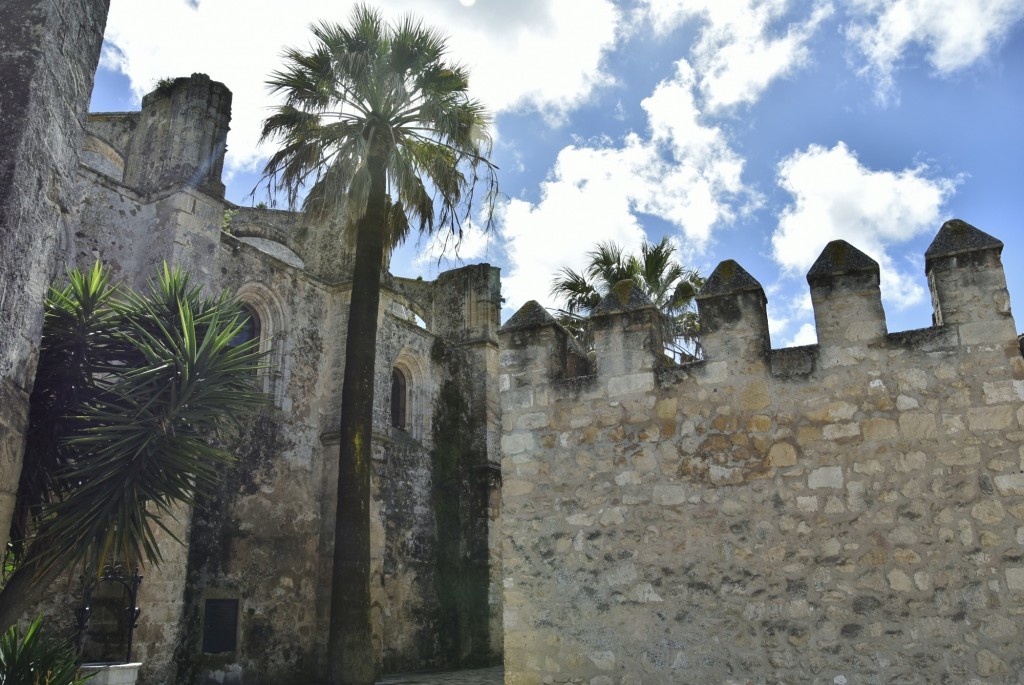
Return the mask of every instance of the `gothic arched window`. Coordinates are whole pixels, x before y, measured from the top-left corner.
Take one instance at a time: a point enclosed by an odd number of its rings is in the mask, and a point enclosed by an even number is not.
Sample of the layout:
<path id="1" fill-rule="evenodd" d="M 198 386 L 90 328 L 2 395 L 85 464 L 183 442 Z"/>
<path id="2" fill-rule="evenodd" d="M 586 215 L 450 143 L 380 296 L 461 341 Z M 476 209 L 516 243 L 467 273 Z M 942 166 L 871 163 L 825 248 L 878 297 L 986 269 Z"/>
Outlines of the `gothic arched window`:
<path id="1" fill-rule="evenodd" d="M 287 403 L 285 392 L 290 374 L 290 361 L 285 353 L 287 342 L 285 333 L 288 329 L 283 306 L 277 295 L 262 283 L 250 282 L 240 287 L 236 292 L 236 296 L 239 300 L 248 319 L 230 344 L 240 344 L 248 340 L 259 340 L 258 349 L 267 355 L 259 363 L 260 368 L 257 372 L 263 391 L 272 396 L 275 406 L 282 407 Z"/>
<path id="2" fill-rule="evenodd" d="M 396 428 L 407 429 L 407 399 L 408 385 L 406 377 L 400 369 L 394 368 L 392 372 L 391 399 L 391 425 Z"/>
<path id="3" fill-rule="evenodd" d="M 243 304 L 242 309 L 247 318 L 238 332 L 230 342 L 229 345 L 234 346 L 240 345 L 254 339 L 259 339 L 261 332 L 260 318 L 253 309 L 247 305 Z"/>

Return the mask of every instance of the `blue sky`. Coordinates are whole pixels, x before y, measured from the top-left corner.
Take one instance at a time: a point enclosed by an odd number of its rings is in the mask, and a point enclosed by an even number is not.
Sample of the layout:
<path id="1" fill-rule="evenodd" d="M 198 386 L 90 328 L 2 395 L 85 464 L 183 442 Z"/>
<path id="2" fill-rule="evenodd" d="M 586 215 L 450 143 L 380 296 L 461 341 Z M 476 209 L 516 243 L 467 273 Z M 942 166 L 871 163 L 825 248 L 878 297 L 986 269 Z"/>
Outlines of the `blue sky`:
<path id="1" fill-rule="evenodd" d="M 805 273 L 828 240 L 843 238 L 881 262 L 883 299 L 890 332 L 930 325 L 931 305 L 923 269 L 923 253 L 945 219 L 960 218 L 1004 241 L 1003 261 L 1020 330 L 1024 328 L 1024 14 L 1024 0 L 575 0 L 382 0 L 376 5 L 392 19 L 412 10 L 450 35 L 453 57 L 472 69 L 471 90 L 496 113 L 495 154 L 503 198 L 494 232 L 467 237 L 455 260 L 438 259 L 438 245 L 413 239 L 393 257 L 392 271 L 398 275 L 430 277 L 454 264 L 487 261 L 502 268 L 506 317 L 530 298 L 554 306 L 548 292 L 552 275 L 564 264 L 579 269 L 596 241 L 613 240 L 631 247 L 668 236 L 678 243 L 680 260 L 708 274 L 723 259 L 735 259 L 762 283 L 768 295 L 773 347 L 815 342 Z M 165 0 L 159 3 L 113 0 L 92 109 L 99 111 L 133 110 L 159 78 L 205 72 L 234 91 L 233 117 L 226 168 L 229 200 L 248 206 L 266 197 L 249 197 L 269 150 L 257 148 L 259 124 L 272 103 L 262 86 L 285 46 L 307 46 L 310 21 L 346 21 L 351 2 L 292 0 L 286 13 L 272 0 Z"/>

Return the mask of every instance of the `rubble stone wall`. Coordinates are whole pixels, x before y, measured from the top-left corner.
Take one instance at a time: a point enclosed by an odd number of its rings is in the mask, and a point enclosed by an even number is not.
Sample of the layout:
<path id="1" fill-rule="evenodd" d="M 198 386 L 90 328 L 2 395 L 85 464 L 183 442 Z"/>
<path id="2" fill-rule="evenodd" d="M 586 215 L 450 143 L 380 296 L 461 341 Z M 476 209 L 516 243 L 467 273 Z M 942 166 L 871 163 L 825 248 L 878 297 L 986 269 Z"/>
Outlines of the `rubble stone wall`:
<path id="1" fill-rule="evenodd" d="M 677 368 L 663 361 L 654 308 L 612 293 L 595 316 L 596 357 L 592 374 L 575 376 L 566 334 L 533 302 L 502 327 L 500 377 L 503 418 L 503 473 L 505 682 L 514 685 L 569 683 L 624 685 L 663 683 L 1018 683 L 1023 676 L 1024 552 L 1024 369 L 999 258 L 1001 243 L 961 221 L 946 223 L 925 257 L 938 325 L 924 330 L 887 334 L 878 290 L 878 265 L 847 243 L 831 243 L 809 274 L 819 344 L 801 348 L 771 350 L 762 287 L 734 261 L 719 265 L 698 298 L 707 359 Z"/>

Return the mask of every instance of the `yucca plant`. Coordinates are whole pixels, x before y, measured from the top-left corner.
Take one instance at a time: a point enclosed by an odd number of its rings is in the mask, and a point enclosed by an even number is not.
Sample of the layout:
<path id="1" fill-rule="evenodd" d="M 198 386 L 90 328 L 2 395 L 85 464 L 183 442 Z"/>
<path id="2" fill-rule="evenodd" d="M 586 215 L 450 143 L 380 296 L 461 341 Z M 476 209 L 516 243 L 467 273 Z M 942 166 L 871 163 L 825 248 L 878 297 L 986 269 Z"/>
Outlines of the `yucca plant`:
<path id="1" fill-rule="evenodd" d="M 82 685 L 93 675 L 79 676 L 74 646 L 71 642 L 48 639 L 42 631 L 42 617 L 36 617 L 23 634 L 15 624 L 0 635 L 0 685 Z"/>
<path id="2" fill-rule="evenodd" d="M 196 497 L 211 491 L 219 465 L 230 460 L 230 454 L 212 445 L 210 439 L 234 421 L 237 411 L 263 403 L 264 397 L 253 389 L 253 369 L 260 357 L 255 340 L 239 345 L 230 344 L 246 321 L 243 308 L 229 296 L 206 297 L 184 272 L 166 267 L 142 294 L 110 282 L 109 272 L 98 263 L 86 272 L 71 270 L 64 285 L 52 287 L 47 297 L 39 363 L 30 403 L 30 424 L 11 537 L 15 569 L 0 592 L 0 631 L 9 627 L 62 570 L 81 563 L 98 575 L 106 563 L 158 563 L 162 556 L 155 535 L 176 502 L 192 503 Z"/>

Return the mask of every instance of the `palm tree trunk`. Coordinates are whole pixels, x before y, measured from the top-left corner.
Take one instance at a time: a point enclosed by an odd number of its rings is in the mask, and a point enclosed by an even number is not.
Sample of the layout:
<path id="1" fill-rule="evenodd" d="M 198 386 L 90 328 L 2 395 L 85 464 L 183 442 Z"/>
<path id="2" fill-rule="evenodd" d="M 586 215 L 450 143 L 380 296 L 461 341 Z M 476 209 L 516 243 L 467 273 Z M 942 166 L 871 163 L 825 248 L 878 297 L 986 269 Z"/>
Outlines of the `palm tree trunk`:
<path id="1" fill-rule="evenodd" d="M 371 183 L 366 212 L 357 225 L 355 262 L 347 332 L 345 366 L 342 393 L 337 508 L 332 578 L 331 606 L 327 661 L 329 682 L 333 685 L 373 685 L 377 666 L 373 647 L 370 614 L 370 527 L 371 465 L 377 322 L 384 251 L 386 196 L 384 160 L 372 156 L 369 162 Z"/>

